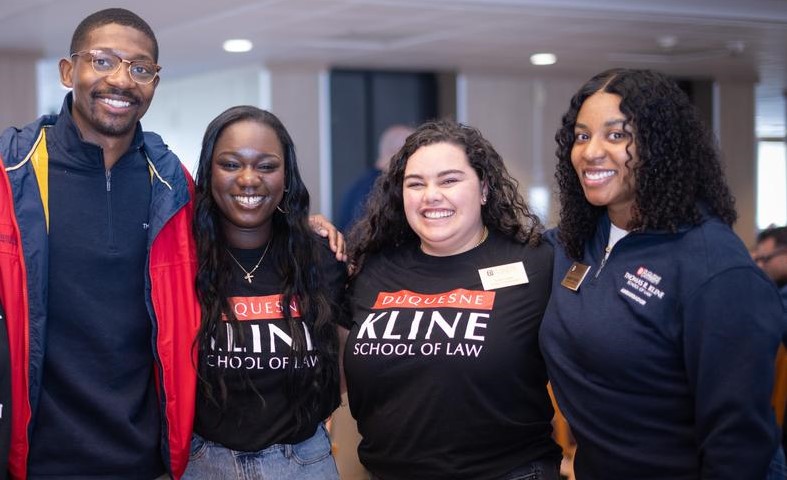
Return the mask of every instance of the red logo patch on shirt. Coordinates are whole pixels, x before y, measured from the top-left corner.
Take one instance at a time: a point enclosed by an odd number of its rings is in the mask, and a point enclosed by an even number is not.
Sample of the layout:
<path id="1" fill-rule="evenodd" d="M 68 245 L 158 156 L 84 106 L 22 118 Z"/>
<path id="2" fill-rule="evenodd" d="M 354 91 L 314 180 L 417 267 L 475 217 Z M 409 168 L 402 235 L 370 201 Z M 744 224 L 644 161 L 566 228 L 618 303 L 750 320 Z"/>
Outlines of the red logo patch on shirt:
<path id="1" fill-rule="evenodd" d="M 247 297 L 230 297 L 229 302 L 235 314 L 236 318 L 240 321 L 273 320 L 284 318 L 282 303 L 282 295 L 276 293 L 275 295 Z M 299 308 L 297 302 L 294 298 L 290 305 L 290 312 L 292 317 L 296 318 L 300 317 Z"/>
<path id="2" fill-rule="evenodd" d="M 372 309 L 376 310 L 396 308 L 449 308 L 483 310 L 493 310 L 495 291 L 475 291 L 463 289 L 456 289 L 451 291 L 435 294 L 426 294 L 418 293 L 407 290 L 402 290 L 395 292 L 380 292 Z"/>

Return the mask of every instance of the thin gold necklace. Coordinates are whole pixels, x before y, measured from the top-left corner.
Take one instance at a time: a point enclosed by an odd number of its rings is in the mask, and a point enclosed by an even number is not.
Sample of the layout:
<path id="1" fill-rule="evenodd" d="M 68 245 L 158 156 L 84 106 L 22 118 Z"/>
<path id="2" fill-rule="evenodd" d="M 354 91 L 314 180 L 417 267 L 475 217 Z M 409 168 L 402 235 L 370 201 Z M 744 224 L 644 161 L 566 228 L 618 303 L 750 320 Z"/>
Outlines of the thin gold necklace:
<path id="1" fill-rule="evenodd" d="M 254 273 L 259 267 L 267 252 L 271 242 L 271 240 L 269 240 L 264 250 L 262 255 L 257 262 L 253 268 L 249 272 L 243 266 L 234 256 L 229 249 L 225 249 L 230 256 L 235 262 L 238 266 L 245 274 L 244 279 L 248 281 L 251 284 L 254 277 Z"/>

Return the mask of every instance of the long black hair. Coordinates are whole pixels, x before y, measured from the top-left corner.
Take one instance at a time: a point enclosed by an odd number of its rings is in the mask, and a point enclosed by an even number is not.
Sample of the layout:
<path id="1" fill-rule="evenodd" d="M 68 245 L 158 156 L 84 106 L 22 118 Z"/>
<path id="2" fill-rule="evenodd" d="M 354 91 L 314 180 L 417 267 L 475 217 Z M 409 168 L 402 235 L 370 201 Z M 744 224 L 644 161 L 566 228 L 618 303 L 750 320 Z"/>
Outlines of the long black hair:
<path id="1" fill-rule="evenodd" d="M 237 106 L 224 111 L 209 124 L 204 135 L 196 178 L 197 194 L 193 226 L 199 261 L 196 284 L 202 315 L 201 326 L 195 343 L 198 349 L 200 384 L 207 398 L 220 405 L 226 403 L 227 389 L 220 369 L 207 368 L 206 360 L 211 351 L 211 342 L 216 339 L 223 322 L 228 321 L 237 327 L 238 321 L 229 303 L 232 263 L 227 251 L 228 243 L 221 225 L 221 213 L 211 194 L 213 152 L 218 138 L 228 126 L 240 121 L 252 121 L 270 127 L 275 133 L 284 151 L 285 187 L 284 196 L 272 218 L 271 238 L 268 255 L 282 281 L 282 309 L 292 337 L 291 355 L 302 365 L 306 354 L 306 340 L 300 321 L 305 321 L 311 329 L 318 360 L 313 368 L 294 368 L 294 360 L 288 364 L 287 395 L 295 411 L 299 426 L 311 418 L 329 396 L 338 400 L 338 340 L 332 317 L 335 310 L 327 293 L 319 266 L 321 246 L 308 224 L 309 194 L 299 174 L 293 141 L 283 124 L 271 113 L 252 106 Z M 300 317 L 296 323 L 290 308 L 293 301 L 297 301 Z M 257 393 L 264 402 L 262 392 Z"/>
<path id="2" fill-rule="evenodd" d="M 491 144 L 476 128 L 448 120 L 439 120 L 423 123 L 407 139 L 404 146 L 392 157 L 389 170 L 378 178 L 368 201 L 365 215 L 349 233 L 350 250 L 349 256 L 354 276 L 362 269 L 366 255 L 402 245 L 417 238 L 416 234 L 408 224 L 403 207 L 403 190 L 404 174 L 408 159 L 421 147 L 444 142 L 455 145 L 464 151 L 470 164 L 482 182 L 486 183 L 488 190 L 487 203 L 481 207 L 482 221 L 490 230 L 494 230 L 523 243 L 538 244 L 543 227 L 537 216 L 531 212 L 518 190 L 518 183 L 508 172 L 500 156 Z"/>
<path id="3" fill-rule="evenodd" d="M 703 209 L 730 225 L 736 220 L 734 201 L 726 182 L 720 158 L 713 136 L 686 95 L 673 80 L 660 73 L 648 70 L 624 69 L 612 69 L 598 74 L 585 83 L 573 97 L 556 134 L 558 164 L 555 175 L 559 189 L 560 203 L 559 238 L 572 258 L 580 259 L 585 242 L 593 236 L 599 216 L 605 212 L 607 208 L 594 206 L 586 200 L 577 174 L 571 162 L 571 152 L 574 142 L 574 130 L 578 113 L 587 98 L 599 91 L 617 95 L 621 98 L 620 110 L 633 132 L 633 142 L 639 161 L 631 166 L 635 181 L 635 202 L 631 228 L 676 231 L 680 225 L 701 223 Z"/>

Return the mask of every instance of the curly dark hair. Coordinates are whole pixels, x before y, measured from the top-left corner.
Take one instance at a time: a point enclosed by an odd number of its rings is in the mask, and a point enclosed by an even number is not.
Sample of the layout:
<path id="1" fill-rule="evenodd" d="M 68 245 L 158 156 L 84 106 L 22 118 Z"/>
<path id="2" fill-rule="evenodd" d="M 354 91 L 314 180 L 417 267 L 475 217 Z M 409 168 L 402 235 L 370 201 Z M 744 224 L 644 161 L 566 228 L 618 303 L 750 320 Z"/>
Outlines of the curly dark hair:
<path id="1" fill-rule="evenodd" d="M 133 28 L 141 32 L 151 40 L 153 47 L 153 60 L 157 62 L 159 54 L 159 46 L 155 35 L 149 24 L 136 14 L 126 9 L 120 8 L 108 8 L 96 12 L 83 19 L 74 31 L 70 45 L 70 50 L 69 54 L 75 53 L 83 49 L 83 45 L 86 41 L 88 36 L 93 30 L 109 24 L 117 24 Z"/>
<path id="2" fill-rule="evenodd" d="M 227 247 L 227 239 L 221 225 L 221 213 L 211 194 L 213 152 L 220 135 L 228 126 L 241 121 L 253 121 L 269 127 L 275 132 L 284 152 L 285 194 L 272 219 L 272 233 L 268 254 L 277 272 L 283 280 L 281 305 L 292 336 L 291 354 L 301 365 L 306 354 L 306 340 L 300 320 L 307 322 L 311 330 L 318 359 L 314 368 L 294 368 L 295 362 L 289 362 L 287 395 L 295 411 L 299 426 L 311 419 L 328 398 L 338 404 L 338 339 L 333 318 L 337 308 L 326 292 L 320 266 L 320 251 L 323 247 L 308 225 L 309 194 L 299 174 L 293 141 L 280 120 L 271 113 L 252 106 L 237 106 L 224 111 L 208 125 L 203 141 L 196 178 L 197 194 L 193 226 L 199 261 L 196 282 L 202 317 L 201 325 L 195 344 L 198 349 L 198 370 L 203 391 L 208 399 L 219 405 L 225 405 L 227 392 L 223 376 L 206 367 L 206 361 L 224 317 L 237 328 L 238 321 L 228 301 L 232 266 Z M 289 307 L 296 298 L 301 312 L 297 323 Z"/>
<path id="3" fill-rule="evenodd" d="M 600 90 L 621 97 L 620 110 L 625 118 L 625 125 L 633 129 L 633 145 L 640 160 L 631 168 L 635 179 L 635 204 L 631 228 L 676 231 L 680 225 L 695 225 L 701 222 L 703 211 L 719 217 L 725 224 L 732 225 L 736 219 L 734 200 L 726 182 L 715 140 L 686 95 L 673 80 L 660 73 L 648 70 L 624 69 L 611 69 L 596 75 L 583 85 L 570 101 L 570 105 L 555 136 L 557 144 L 556 154 L 558 161 L 556 173 L 560 202 L 559 239 L 565 246 L 569 257 L 580 260 L 585 242 L 594 234 L 598 218 L 606 208 L 591 205 L 586 199 L 577 174 L 571 162 L 571 153 L 575 138 L 574 133 L 578 112 L 587 98 Z"/>
<path id="4" fill-rule="evenodd" d="M 407 139 L 404 146 L 392 157 L 389 170 L 378 178 L 367 202 L 365 216 L 353 227 L 348 236 L 350 265 L 355 276 L 362 268 L 365 256 L 389 248 L 395 248 L 418 238 L 407 222 L 403 206 L 403 178 L 408 159 L 421 147 L 439 143 L 450 143 L 464 150 L 471 166 L 488 188 L 487 202 L 481 209 L 483 223 L 489 228 L 524 243 L 539 244 L 543 227 L 538 217 L 532 213 L 518 191 L 518 183 L 508 172 L 501 157 L 476 128 L 447 120 L 438 120 L 422 124 Z"/>

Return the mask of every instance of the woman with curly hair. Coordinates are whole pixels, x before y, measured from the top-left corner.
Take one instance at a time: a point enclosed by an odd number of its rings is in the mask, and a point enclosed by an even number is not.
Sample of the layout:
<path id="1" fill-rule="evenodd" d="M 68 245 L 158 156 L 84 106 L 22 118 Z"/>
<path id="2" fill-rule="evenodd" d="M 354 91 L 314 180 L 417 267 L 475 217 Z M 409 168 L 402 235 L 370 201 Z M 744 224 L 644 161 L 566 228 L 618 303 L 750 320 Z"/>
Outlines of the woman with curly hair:
<path id="1" fill-rule="evenodd" d="M 508 173 L 499 155 L 475 128 L 439 120 L 421 125 L 392 159 L 389 171 L 378 179 L 363 218 L 350 233 L 351 280 L 348 294 L 353 324 L 344 357 L 350 408 L 363 438 L 358 448 L 360 460 L 375 478 L 390 480 L 435 479 L 467 480 L 540 479 L 557 480 L 561 452 L 551 437 L 552 406 L 547 392 L 545 368 L 538 345 L 538 330 L 550 291 L 552 249 L 540 240 L 541 225 L 517 191 L 517 183 Z"/>
<path id="2" fill-rule="evenodd" d="M 617 69 L 601 73 L 584 84 L 573 98 L 556 135 L 561 212 L 558 228 L 546 234 L 555 247 L 555 267 L 551 300 L 544 317 L 540 339 L 554 392 L 578 442 L 574 465 L 577 479 L 763 479 L 780 440 L 770 401 L 774 375 L 774 359 L 783 328 L 778 292 L 753 262 L 731 226 L 737 216 L 714 143 L 685 94 L 668 77 L 652 71 Z"/>
<path id="3" fill-rule="evenodd" d="M 299 174 L 293 141 L 276 115 L 249 105 L 229 108 L 210 123 L 205 133 L 196 179 L 198 197 L 195 208 L 194 226 L 199 262 L 196 284 L 202 312 L 202 324 L 196 341 L 200 382 L 190 460 L 184 478 L 236 479 L 257 478 L 320 480 L 339 478 L 323 422 L 339 404 L 338 332 L 336 323 L 346 278 L 344 265 L 333 257 L 326 242 L 316 237 L 308 224 L 309 194 Z"/>

